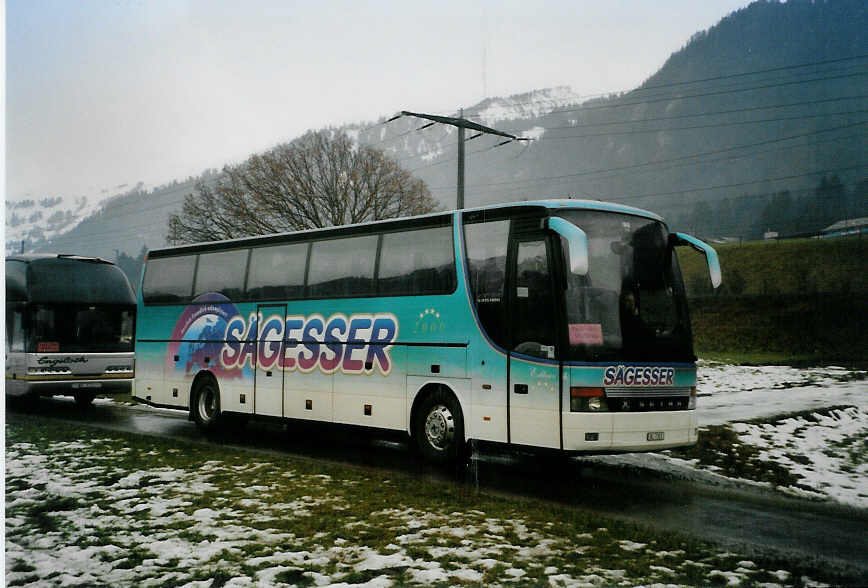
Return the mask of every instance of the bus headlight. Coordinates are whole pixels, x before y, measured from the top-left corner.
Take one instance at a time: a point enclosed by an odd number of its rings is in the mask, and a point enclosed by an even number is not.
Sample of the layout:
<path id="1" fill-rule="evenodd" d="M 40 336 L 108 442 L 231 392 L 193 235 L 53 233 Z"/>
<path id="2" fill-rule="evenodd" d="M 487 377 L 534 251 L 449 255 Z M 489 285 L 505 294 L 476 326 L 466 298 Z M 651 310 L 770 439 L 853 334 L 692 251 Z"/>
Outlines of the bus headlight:
<path id="1" fill-rule="evenodd" d="M 691 387 L 689 400 L 687 409 L 691 410 L 696 409 L 697 395 L 697 390 L 695 386 Z"/>
<path id="2" fill-rule="evenodd" d="M 604 392 L 602 388 L 570 387 L 570 412 L 601 412 L 609 410 L 604 396 Z"/>

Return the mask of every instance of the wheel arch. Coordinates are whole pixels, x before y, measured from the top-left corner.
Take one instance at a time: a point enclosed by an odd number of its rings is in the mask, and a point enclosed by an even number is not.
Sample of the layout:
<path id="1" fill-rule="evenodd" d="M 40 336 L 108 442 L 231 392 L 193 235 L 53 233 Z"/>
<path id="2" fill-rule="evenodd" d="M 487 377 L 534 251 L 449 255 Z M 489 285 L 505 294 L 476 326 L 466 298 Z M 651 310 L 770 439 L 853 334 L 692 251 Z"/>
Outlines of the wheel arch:
<path id="1" fill-rule="evenodd" d="M 449 394 L 454 397 L 461 411 L 464 433 L 464 441 L 468 441 L 470 437 L 468 424 L 469 414 L 469 407 L 465 402 L 462 394 L 458 393 L 454 387 L 445 382 L 439 381 L 429 381 L 420 387 L 415 393 L 409 414 L 408 423 L 408 432 L 410 437 L 413 438 L 415 434 L 415 424 L 418 416 L 418 412 L 426 399 L 436 392 L 441 390 Z"/>

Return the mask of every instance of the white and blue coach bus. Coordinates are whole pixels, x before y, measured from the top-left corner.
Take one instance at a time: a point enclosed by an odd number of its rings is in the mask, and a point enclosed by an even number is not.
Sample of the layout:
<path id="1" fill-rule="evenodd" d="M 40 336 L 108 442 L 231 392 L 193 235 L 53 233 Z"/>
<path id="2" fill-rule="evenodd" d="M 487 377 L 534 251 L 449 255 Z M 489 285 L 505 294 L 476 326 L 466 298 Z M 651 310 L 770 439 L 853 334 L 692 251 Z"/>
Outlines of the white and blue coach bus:
<path id="1" fill-rule="evenodd" d="M 649 451 L 693 444 L 697 439 L 695 358 L 684 288 L 674 248 L 686 244 L 706 255 L 713 285 L 721 283 L 716 252 L 691 236 L 669 232 L 660 216 L 635 208 L 590 201 L 556 200 L 509 204 L 372 223 L 152 250 L 148 256 L 138 300 L 136 398 L 155 406 L 183 409 L 204 429 L 214 428 L 229 413 L 294 420 L 299 419 L 404 431 L 429 459 L 445 461 L 459 457 L 470 439 L 569 452 Z"/>

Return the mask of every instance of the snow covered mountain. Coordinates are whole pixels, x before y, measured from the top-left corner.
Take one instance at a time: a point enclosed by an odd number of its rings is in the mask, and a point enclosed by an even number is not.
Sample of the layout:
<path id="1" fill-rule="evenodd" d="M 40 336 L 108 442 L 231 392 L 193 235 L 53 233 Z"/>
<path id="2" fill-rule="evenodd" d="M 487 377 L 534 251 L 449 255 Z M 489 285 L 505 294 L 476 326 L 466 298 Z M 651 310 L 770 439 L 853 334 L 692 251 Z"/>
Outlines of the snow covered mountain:
<path id="1" fill-rule="evenodd" d="M 59 197 L 48 197 L 37 200 L 29 199 L 6 202 L 5 234 L 7 254 L 23 246 L 28 247 L 33 243 L 49 240 L 72 229 L 82 220 L 99 210 L 100 204 L 85 197 L 57 196 Z"/>

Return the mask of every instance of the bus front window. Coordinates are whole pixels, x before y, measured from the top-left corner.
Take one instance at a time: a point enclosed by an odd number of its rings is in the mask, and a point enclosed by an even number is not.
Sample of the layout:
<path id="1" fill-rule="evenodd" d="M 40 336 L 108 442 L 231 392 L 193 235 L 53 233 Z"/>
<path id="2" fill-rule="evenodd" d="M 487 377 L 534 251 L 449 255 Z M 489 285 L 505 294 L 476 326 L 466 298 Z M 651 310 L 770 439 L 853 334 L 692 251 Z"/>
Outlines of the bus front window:
<path id="1" fill-rule="evenodd" d="M 690 328 L 681 276 L 673 250 L 668 244 L 668 231 L 660 221 L 631 215 L 592 211 L 569 211 L 561 215 L 582 229 L 588 236 L 589 268 L 587 275 L 570 274 L 567 279 L 566 300 L 569 346 L 569 359 L 579 361 L 694 361 Z"/>
<path id="2" fill-rule="evenodd" d="M 134 309 L 116 306 L 84 305 L 39 305 L 33 313 L 33 327 L 34 339 L 31 352 L 85 352 L 89 351 L 110 352 L 125 352 L 133 350 Z"/>

